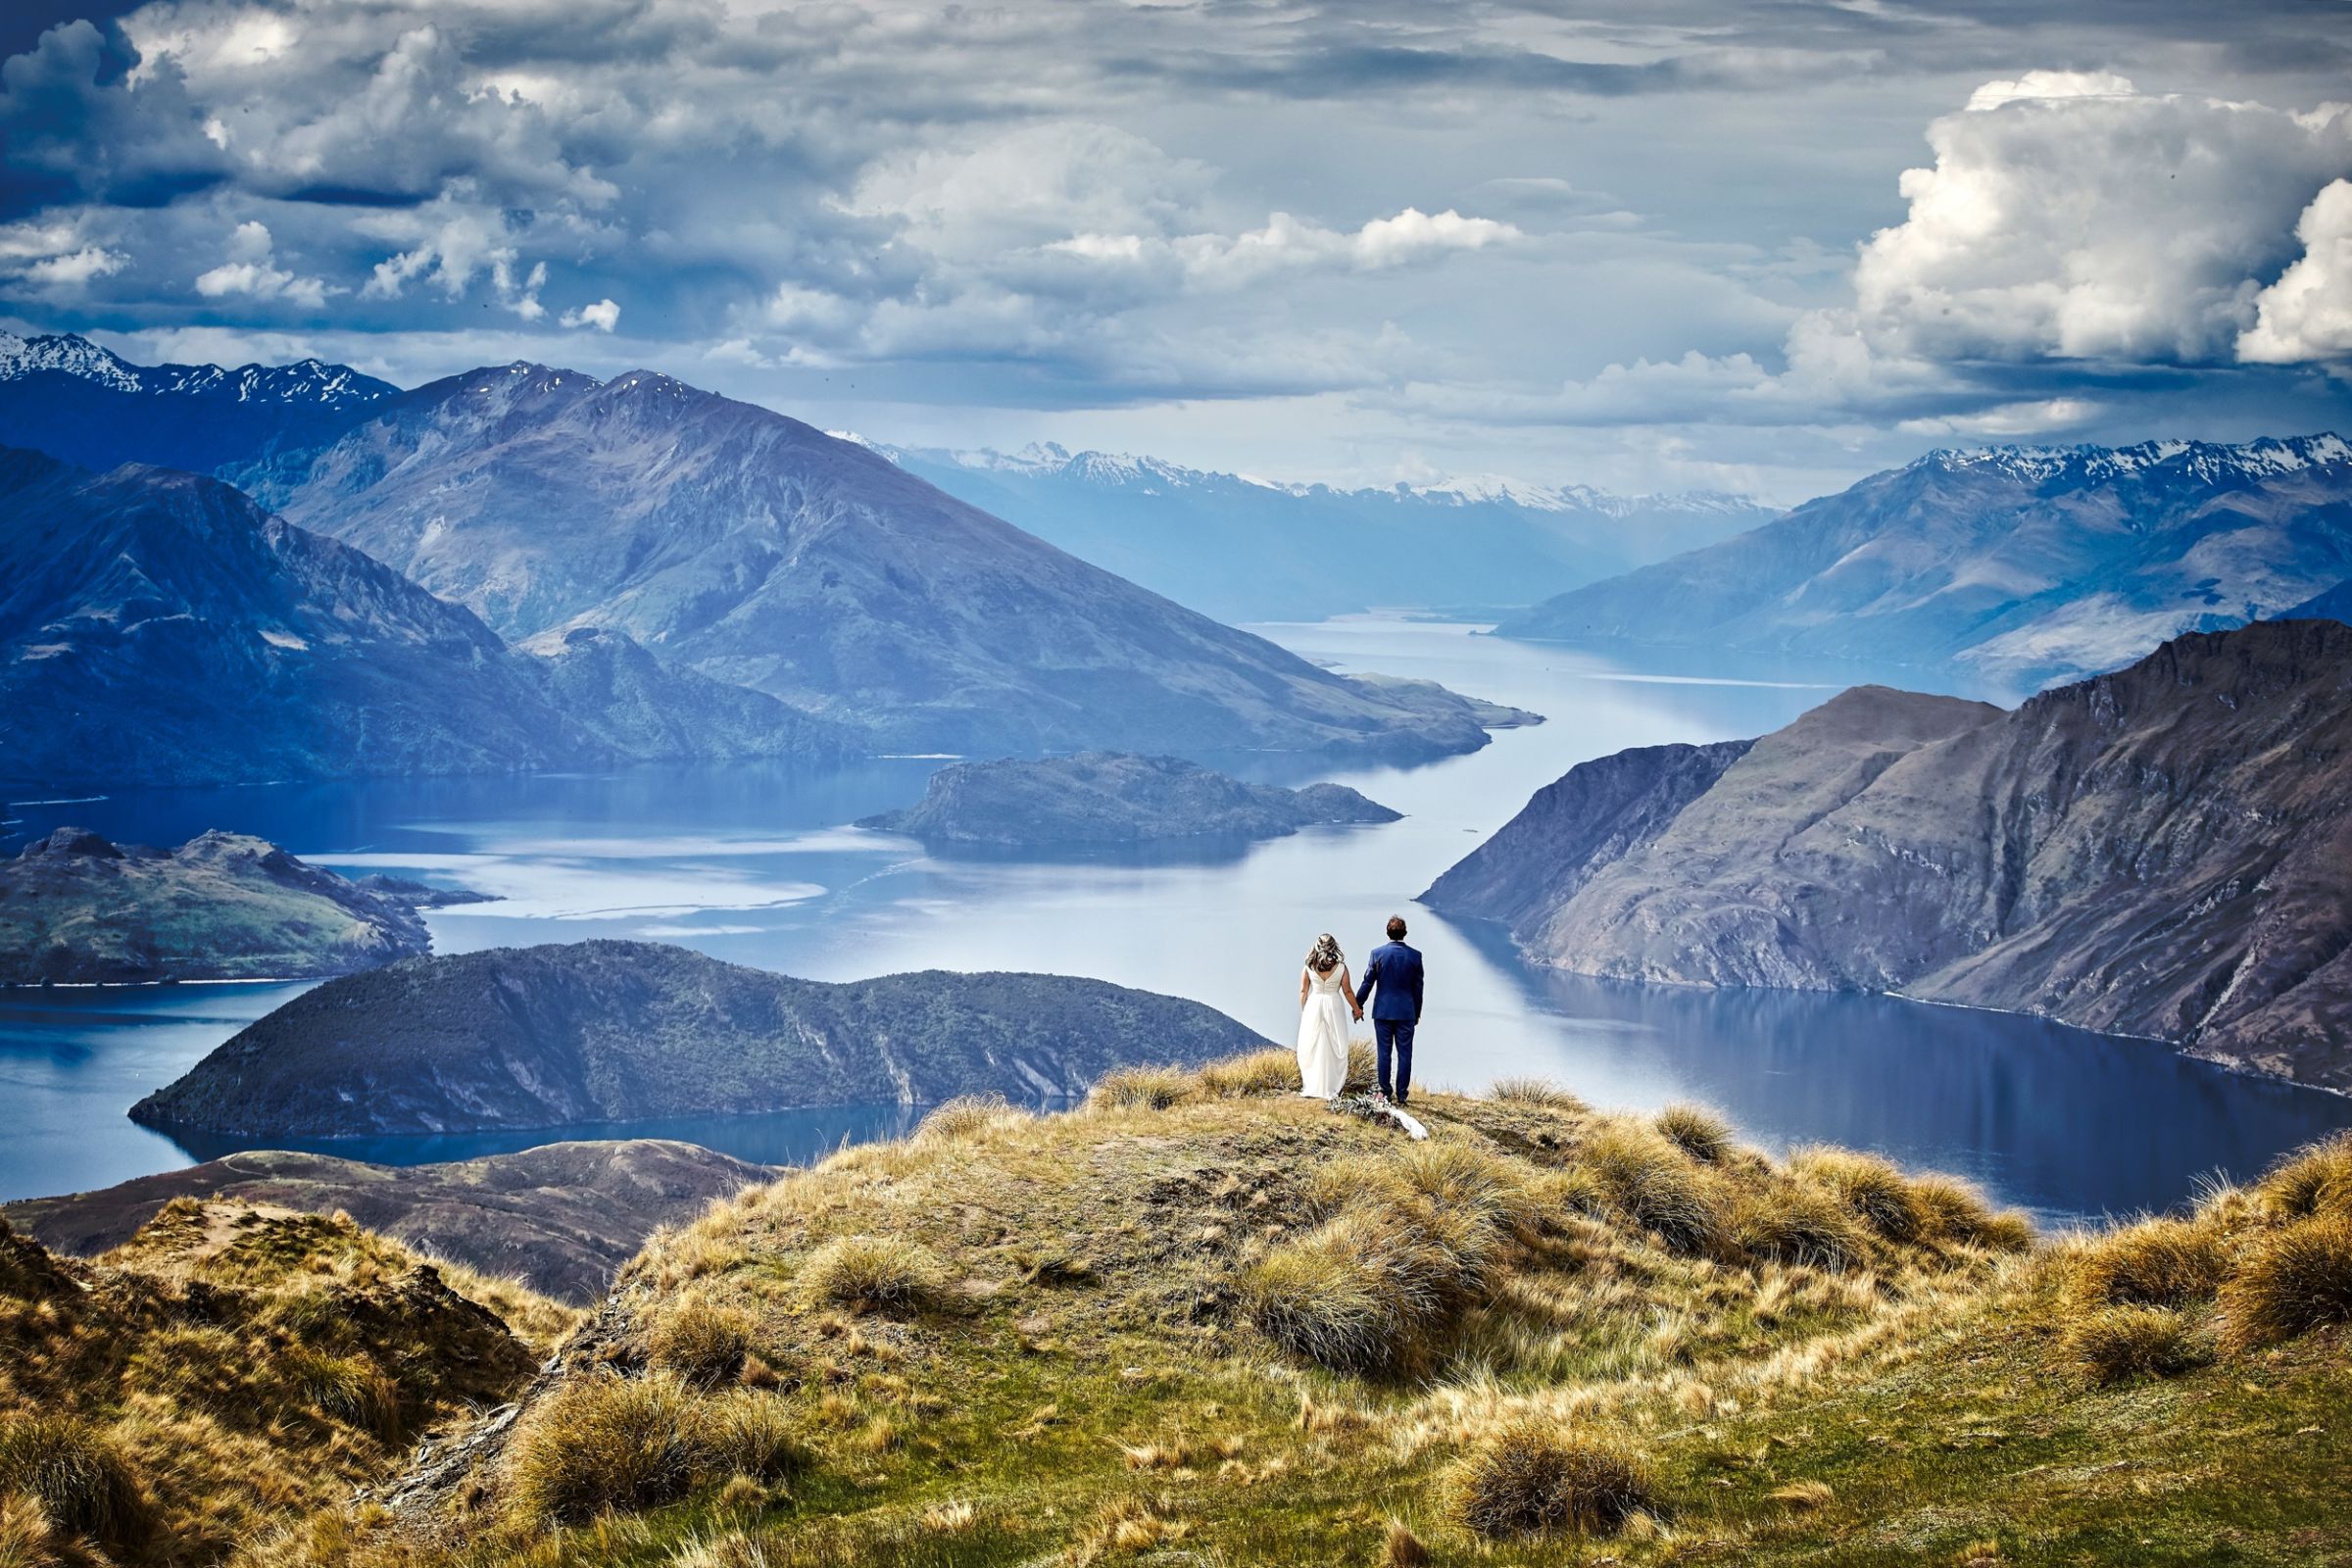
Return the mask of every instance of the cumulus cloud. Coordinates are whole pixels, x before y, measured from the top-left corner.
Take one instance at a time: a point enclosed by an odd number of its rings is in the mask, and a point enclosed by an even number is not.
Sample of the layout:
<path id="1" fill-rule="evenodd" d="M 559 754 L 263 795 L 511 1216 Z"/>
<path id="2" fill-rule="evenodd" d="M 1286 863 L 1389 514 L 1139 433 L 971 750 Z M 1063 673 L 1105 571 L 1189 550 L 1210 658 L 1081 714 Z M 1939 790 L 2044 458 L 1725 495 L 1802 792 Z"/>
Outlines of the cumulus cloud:
<path id="1" fill-rule="evenodd" d="M 2322 190 L 2300 216 L 2296 231 L 2305 251 L 2277 280 L 2255 297 L 2256 323 L 2237 339 L 2238 358 L 2260 364 L 2352 360 L 2352 180 L 2335 179 Z"/>
<path id="2" fill-rule="evenodd" d="M 329 293 L 344 292 L 316 276 L 301 276 L 275 265 L 274 242 L 267 225 L 255 220 L 237 225 L 228 246 L 228 260 L 199 274 L 193 282 L 198 295 L 212 300 L 234 295 L 261 300 L 281 298 L 314 309 L 321 306 Z"/>
<path id="3" fill-rule="evenodd" d="M 1902 174 L 1909 215 L 1863 246 L 1852 280 L 1863 332 L 1874 347 L 1940 359 L 2060 357 L 2180 363 L 2227 362 L 2256 322 L 2259 296 L 2294 256 L 2296 222 L 2322 187 L 2352 163 L 2352 109 L 2338 106 L 2308 114 L 2200 96 L 2140 94 L 2126 77 L 2108 73 L 2033 72 L 1979 87 L 1961 112 L 1937 119 L 1927 130 L 1936 163 Z M 2280 335 L 2259 341 L 2274 354 L 2293 340 Z"/>
<path id="4" fill-rule="evenodd" d="M 549 275 L 544 261 L 524 267 L 508 213 L 486 209 L 470 180 L 457 182 L 433 203 L 416 209 L 380 214 L 354 225 L 363 232 L 414 243 L 376 263 L 361 292 L 363 299 L 400 299 L 411 283 L 421 283 L 453 301 L 464 297 L 477 277 L 485 277 L 497 302 L 526 321 L 538 320 L 546 314 L 536 295 Z"/>
<path id="5" fill-rule="evenodd" d="M 587 326 L 606 333 L 612 332 L 616 327 L 620 313 L 620 307 L 611 298 L 605 298 L 576 310 L 564 312 L 560 318 L 560 324 L 568 328 Z"/>

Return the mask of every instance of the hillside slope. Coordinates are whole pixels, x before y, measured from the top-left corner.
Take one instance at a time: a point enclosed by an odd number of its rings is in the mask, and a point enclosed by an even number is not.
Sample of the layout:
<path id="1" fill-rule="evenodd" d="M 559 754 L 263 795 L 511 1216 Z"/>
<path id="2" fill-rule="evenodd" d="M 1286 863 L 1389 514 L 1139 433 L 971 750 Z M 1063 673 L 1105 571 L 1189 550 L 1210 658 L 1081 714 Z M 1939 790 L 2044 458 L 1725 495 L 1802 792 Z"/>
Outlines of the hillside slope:
<path id="1" fill-rule="evenodd" d="M 912 807 L 861 819 L 857 825 L 945 843 L 1052 846 L 1149 842 L 1189 836 L 1280 837 L 1315 825 L 1378 823 L 1397 820 L 1400 814 L 1345 786 L 1323 783 L 1297 789 L 1249 783 L 1173 758 L 1089 753 L 1071 757 L 949 764 L 930 775 L 923 798 Z"/>
<path id="2" fill-rule="evenodd" d="M 605 940 L 416 959 L 321 985 L 246 1027 L 175 1081 L 131 1108 L 134 1120 L 255 1137 L 325 1136 L 554 1126 L 687 1114 L 739 1114 L 823 1104 L 937 1102 L 960 1094 L 1071 1095 L 1141 1052 L 1193 1062 L 1261 1043 L 1251 1031 L 1204 1004 L 1080 978 L 1037 974 L 919 972 L 846 983 L 812 982 L 724 963 L 681 947 Z"/>
<path id="3" fill-rule="evenodd" d="M 476 370 L 384 400 L 366 422 L 324 449 L 237 471 L 237 480 L 293 521 L 355 545 L 517 639 L 586 624 L 620 629 L 664 658 L 862 728 L 882 750 L 996 754 L 1047 750 L 1361 752 L 1425 759 L 1484 745 L 1480 710 L 1435 688 L 1391 689 L 1348 680 L 1091 566 L 931 486 L 864 448 L 771 412 L 641 370 L 601 382 L 572 370 L 520 364 Z"/>
<path id="4" fill-rule="evenodd" d="M 691 1221 L 711 1201 L 771 1177 L 773 1171 L 694 1145 L 658 1140 L 561 1143 L 469 1160 L 408 1166 L 375 1165 L 307 1152 L 254 1151 L 136 1179 L 95 1192 L 20 1200 L 0 1205 L 0 1217 L 56 1252 L 92 1256 L 124 1245 L 166 1205 L 179 1199 L 333 1216 L 341 1212 L 375 1235 L 488 1275 L 515 1277 L 540 1294 L 574 1304 L 600 1297 L 613 1274 L 659 1227 Z"/>
<path id="5" fill-rule="evenodd" d="M 1867 990 L 2041 1013 L 2088 1028 L 2167 1039 L 2198 1055 L 2325 1086 L 2352 1089 L 2352 626 L 2321 620 L 2268 622 L 2178 639 L 2124 671 L 2043 693 L 2015 710 L 1867 686 L 1851 690 L 1753 745 L 1704 790 L 1661 803 L 1664 827 L 1626 841 L 1562 839 L 1540 800 L 1427 895 L 1450 912 L 1500 918 L 1541 961 L 1603 976 L 1683 983 Z M 1627 767 L 1619 758 L 1573 771 L 1561 788 L 1589 789 L 1578 774 Z"/>
<path id="6" fill-rule="evenodd" d="M 1606 1116 L 1540 1087 L 1497 1100 L 1429 1097 L 1430 1143 L 1298 1100 L 1277 1054 L 1194 1074 L 1133 1073 L 1105 1084 L 1084 1113 L 1040 1118 L 977 1103 L 944 1109 L 909 1142 L 856 1149 L 743 1197 L 646 1251 L 512 1419 L 501 1416 L 371 1495 L 387 1518 L 317 1528 L 273 1563 L 564 1568 L 594 1563 L 1000 1565 L 1053 1563 L 2183 1564 L 2211 1558 L 2217 1538 L 2244 1564 L 2308 1563 L 2341 1537 L 2352 1439 L 2338 1418 L 2351 1299 L 2278 1318 L 2278 1258 L 2318 1253 L 2352 1268 L 2342 1145 L 2169 1226 L 2043 1245 L 1958 1185 L 1826 1149 L 1776 1161 L 1736 1146 L 1705 1115 Z M 710 1458 L 705 1431 L 750 1400 L 790 1445 L 758 1472 Z"/>
<path id="7" fill-rule="evenodd" d="M 842 733 L 772 701 L 660 664 L 616 635 L 566 645 L 540 659 L 512 650 L 472 613 L 435 597 L 366 555 L 271 516 L 228 485 L 185 472 L 130 466 L 97 475 L 31 452 L 0 448 L 0 503 L 14 523 L 0 538 L 0 777 L 48 784 L 210 784 L 391 774 L 491 771 L 684 758 L 839 757 Z"/>
<path id="8" fill-rule="evenodd" d="M 1984 678 L 2024 691 L 2123 666 L 2180 632 L 2220 630 L 2282 612 L 2352 574 L 2352 442 L 2327 434 L 2230 447 L 2170 440 L 2124 448 L 2008 448 L 1933 454 L 1803 506 L 1742 536 L 1550 600 L 1498 628 L 1503 635 L 1539 638 L 1604 638 L 1932 665 L 1957 661 Z"/>

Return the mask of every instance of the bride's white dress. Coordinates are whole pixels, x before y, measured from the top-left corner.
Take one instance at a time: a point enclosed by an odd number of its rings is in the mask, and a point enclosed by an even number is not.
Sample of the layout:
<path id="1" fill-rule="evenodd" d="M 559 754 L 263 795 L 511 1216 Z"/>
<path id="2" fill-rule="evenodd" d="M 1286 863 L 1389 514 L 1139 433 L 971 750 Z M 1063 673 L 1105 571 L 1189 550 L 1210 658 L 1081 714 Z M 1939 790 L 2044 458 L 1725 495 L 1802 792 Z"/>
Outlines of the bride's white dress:
<path id="1" fill-rule="evenodd" d="M 1345 1086 L 1348 1063 L 1348 1031 L 1351 1009 L 1343 979 L 1345 968 L 1337 965 L 1327 977 L 1306 969 L 1309 988 L 1302 1011 L 1297 1049 L 1301 1077 L 1301 1096 L 1328 1100 L 1337 1097 Z"/>

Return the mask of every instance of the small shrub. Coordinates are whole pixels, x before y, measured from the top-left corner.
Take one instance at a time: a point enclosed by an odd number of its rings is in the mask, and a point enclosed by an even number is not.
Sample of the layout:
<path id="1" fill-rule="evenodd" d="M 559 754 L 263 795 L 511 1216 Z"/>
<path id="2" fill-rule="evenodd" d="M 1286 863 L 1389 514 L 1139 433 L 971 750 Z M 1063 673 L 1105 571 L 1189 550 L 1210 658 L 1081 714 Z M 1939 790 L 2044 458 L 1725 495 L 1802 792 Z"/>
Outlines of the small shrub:
<path id="1" fill-rule="evenodd" d="M 2256 1184 L 2255 1195 L 2267 1213 L 2278 1217 L 2300 1217 L 2323 1212 L 2352 1214 L 2352 1132 L 2338 1133 L 2281 1160 Z"/>
<path id="2" fill-rule="evenodd" d="M 2260 1239 L 2220 1293 L 2222 1318 L 2232 1347 L 2246 1348 L 2278 1343 L 2323 1326 L 2352 1321 L 2352 1214 L 2321 1213 L 2292 1223 Z"/>
<path id="3" fill-rule="evenodd" d="M 1674 1251 L 1694 1255 L 1718 1250 L 1727 1239 L 1725 1208 L 1719 1178 L 1693 1164 L 1678 1147 L 1650 1131 L 1611 1126 L 1588 1143 L 1582 1153 L 1610 1214 L 1639 1229 L 1654 1233 Z"/>
<path id="4" fill-rule="evenodd" d="M 1497 1101 L 1529 1104 L 1559 1110 L 1582 1111 L 1588 1108 L 1585 1102 L 1562 1086 L 1549 1079 L 1531 1076 L 1501 1078 L 1494 1082 L 1490 1094 Z"/>
<path id="5" fill-rule="evenodd" d="M 1919 1239 L 1924 1218 L 1911 1187 L 1899 1170 L 1884 1158 L 1854 1151 L 1817 1146 L 1797 1152 L 1790 1159 L 1790 1167 L 1800 1178 L 1816 1182 L 1838 1198 L 1858 1218 L 1889 1242 L 1909 1242 Z"/>
<path id="6" fill-rule="evenodd" d="M 16 1414 L 0 1419 L 0 1494 L 19 1493 L 37 1503 L 49 1526 L 69 1536 L 87 1536 L 113 1544 L 136 1540 L 144 1534 L 149 1512 L 147 1499 L 129 1465 L 112 1440 L 88 1421 L 72 1415 Z"/>
<path id="7" fill-rule="evenodd" d="M 1113 1070 L 1097 1081 L 1085 1102 L 1089 1109 L 1125 1108 L 1162 1110 L 1193 1097 L 1199 1081 L 1178 1068 L 1161 1066 L 1139 1066 Z"/>
<path id="8" fill-rule="evenodd" d="M 1226 1058 L 1200 1068 L 1200 1081 L 1210 1093 L 1227 1098 L 1293 1092 L 1301 1087 L 1296 1053 L 1277 1048 Z"/>
<path id="9" fill-rule="evenodd" d="M 649 1358 L 655 1367 L 673 1373 L 691 1387 L 709 1389 L 732 1382 L 741 1374 L 752 1348 L 752 1322 L 742 1311 L 717 1305 L 696 1295 L 683 1298 L 657 1319 L 649 1339 Z"/>
<path id="10" fill-rule="evenodd" d="M 1745 1194 L 1734 1204 L 1731 1231 L 1733 1241 L 1744 1254 L 1789 1264 L 1842 1271 L 1862 1261 L 1867 1254 L 1867 1237 L 1855 1216 L 1841 1201 L 1821 1189 L 1800 1182 L 1782 1182 Z"/>
<path id="11" fill-rule="evenodd" d="M 1447 1478 L 1448 1508 L 1458 1524 L 1484 1539 L 1496 1540 L 1542 1536 L 1561 1531 L 1607 1537 L 1621 1532 L 1635 1514 L 1656 1511 L 1655 1484 L 1646 1463 L 1620 1443 L 1528 1419 L 1507 1425 L 1486 1438 L 1459 1461 Z"/>
<path id="12" fill-rule="evenodd" d="M 893 1238 L 852 1236 L 834 1239 L 815 1250 L 803 1262 L 797 1275 L 801 1288 L 811 1300 L 842 1305 L 858 1311 L 912 1310 L 936 1300 L 945 1275 L 935 1255 L 919 1245 Z"/>
<path id="13" fill-rule="evenodd" d="M 926 1115 L 914 1134 L 914 1142 L 930 1144 L 961 1142 L 984 1132 L 1000 1118 L 1012 1115 L 1012 1108 L 1003 1096 L 991 1093 L 956 1097 L 942 1102 Z"/>
<path id="14" fill-rule="evenodd" d="M 2069 1326 L 2064 1343 L 2069 1355 L 2090 1380 L 2104 1387 L 2136 1376 L 2172 1376 L 2205 1363 L 2212 1358 L 2181 1314 L 2173 1308 L 2142 1305 L 2110 1305 L 2084 1314 Z"/>
<path id="15" fill-rule="evenodd" d="M 2169 1307 L 2212 1298 L 2223 1282 L 2229 1263 L 2224 1241 L 2212 1228 L 2177 1219 L 2159 1217 L 2124 1227 L 2094 1241 L 2077 1265 L 2074 1282 L 2076 1293 L 2088 1301 L 2107 1304 Z"/>
<path id="16" fill-rule="evenodd" d="M 1694 1159 L 1711 1164 L 1721 1164 L 1733 1150 L 1731 1128 L 1722 1117 L 1706 1107 L 1688 1103 L 1675 1103 L 1660 1110 L 1652 1121 L 1656 1130 Z"/>

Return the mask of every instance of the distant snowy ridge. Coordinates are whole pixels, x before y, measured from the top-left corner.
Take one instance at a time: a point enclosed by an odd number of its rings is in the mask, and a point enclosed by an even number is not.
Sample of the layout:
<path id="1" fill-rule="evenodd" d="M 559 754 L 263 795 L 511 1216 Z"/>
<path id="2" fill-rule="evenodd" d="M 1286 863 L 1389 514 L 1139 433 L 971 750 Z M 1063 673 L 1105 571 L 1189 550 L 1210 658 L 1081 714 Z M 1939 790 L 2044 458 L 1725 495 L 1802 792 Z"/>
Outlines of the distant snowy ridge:
<path id="1" fill-rule="evenodd" d="M 18 380 L 42 371 L 58 371 L 119 392 L 167 396 L 225 397 L 234 401 L 330 406 L 365 405 L 397 391 L 395 387 L 351 368 L 311 358 L 283 366 L 247 365 L 232 370 L 214 366 L 168 365 L 140 368 L 75 334 L 46 334 L 26 337 L 0 329 L 0 383 Z"/>
<path id="2" fill-rule="evenodd" d="M 2258 439 L 2238 446 L 2178 439 L 2152 440 L 2122 448 L 2092 446 L 2006 446 L 1961 450 L 1939 449 L 1917 459 L 1912 467 L 1934 467 L 1955 472 L 1987 471 L 2037 482 L 2063 477 L 2089 484 L 2164 470 L 2203 483 L 2220 483 L 2234 477 L 2261 478 L 2341 466 L 2352 461 L 2352 444 L 2332 431 L 2298 437 Z"/>

